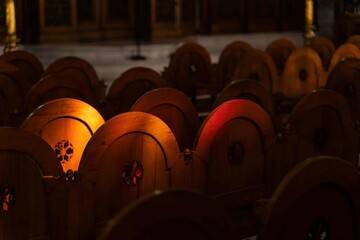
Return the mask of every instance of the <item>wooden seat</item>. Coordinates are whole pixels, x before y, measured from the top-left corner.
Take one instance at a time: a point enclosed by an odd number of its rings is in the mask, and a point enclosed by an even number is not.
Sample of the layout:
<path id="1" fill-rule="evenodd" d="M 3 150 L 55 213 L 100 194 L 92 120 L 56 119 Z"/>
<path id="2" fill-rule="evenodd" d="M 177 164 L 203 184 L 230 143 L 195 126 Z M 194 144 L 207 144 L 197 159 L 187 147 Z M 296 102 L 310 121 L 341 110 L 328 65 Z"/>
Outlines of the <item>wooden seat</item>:
<path id="1" fill-rule="evenodd" d="M 296 50 L 296 47 L 293 42 L 289 40 L 284 38 L 280 38 L 273 41 L 268 44 L 265 50 L 272 58 L 274 60 L 277 70 L 278 75 L 282 75 L 285 64 L 287 60 L 287 59 L 292 52 Z"/>
<path id="2" fill-rule="evenodd" d="M 357 166 L 358 157 L 357 150 L 358 142 L 357 133 L 353 125 L 350 109 L 346 101 L 340 94 L 335 91 L 327 89 L 321 89 L 313 92 L 307 95 L 300 100 L 291 113 L 286 124 L 286 130 L 284 134 L 279 135 L 277 141 L 271 148 L 269 152 L 269 156 L 275 168 L 271 170 L 274 182 L 272 185 L 276 187 L 281 180 L 292 167 L 308 158 L 316 156 L 325 155 L 338 157 L 346 160 Z"/>
<path id="3" fill-rule="evenodd" d="M 360 49 L 360 35 L 352 35 L 347 39 L 346 43 L 351 43 L 355 45 Z"/>
<path id="4" fill-rule="evenodd" d="M 196 104 L 196 95 L 212 92 L 213 87 L 211 72 L 212 74 L 212 67 L 211 58 L 209 52 L 201 45 L 197 43 L 193 42 L 185 42 L 184 44 L 177 48 L 171 56 L 169 64 L 165 69 L 163 75 L 169 84 L 171 86 L 179 90 L 184 92 L 188 96 L 192 97 L 193 102 Z"/>
<path id="5" fill-rule="evenodd" d="M 324 70 L 327 71 L 329 67 L 332 56 L 336 49 L 336 48 L 333 42 L 328 38 L 324 36 L 321 36 L 311 41 L 309 47 L 315 50 L 321 58 Z"/>
<path id="6" fill-rule="evenodd" d="M 76 99 L 62 98 L 47 102 L 32 112 L 30 116 L 22 123 L 21 128 L 40 136 L 50 145 L 55 152 L 65 172 L 69 170 L 76 171 L 78 167 L 83 152 L 86 145 L 95 132 L 104 122 L 102 117 L 95 108 L 86 103 Z"/>
<path id="7" fill-rule="evenodd" d="M 360 182 L 359 174 L 356 168 L 348 162 L 338 158 L 323 156 L 307 159 L 299 164 L 290 171 L 279 185 L 266 206 L 263 216 L 263 229 L 260 235 L 257 239 L 262 240 L 285 239 L 292 239 L 296 240 L 305 239 L 357 239 L 358 234 L 357 227 L 360 223 L 360 214 L 359 210 L 360 196 L 359 192 Z"/>
<path id="8" fill-rule="evenodd" d="M 66 73 L 60 73 L 46 76 L 36 83 L 29 91 L 25 96 L 24 105 L 24 110 L 25 114 L 28 114 L 41 105 L 47 102 L 55 99 L 64 98 L 72 98 L 80 100 L 85 102 L 95 107 L 97 106 L 96 101 L 96 97 L 87 84 L 80 79 L 76 76 Z"/>
<path id="9" fill-rule="evenodd" d="M 0 73 L 0 126 L 19 126 L 23 120 L 22 109 L 23 105 L 23 101 L 16 83 L 12 78 L 5 74 Z"/>
<path id="10" fill-rule="evenodd" d="M 26 74 L 13 64 L 4 61 L 0 61 L 0 74 L 4 75 L 7 77 L 11 78 L 16 84 L 19 92 L 22 98 L 26 95 L 29 90 L 33 85 L 33 83 L 28 80 Z"/>
<path id="11" fill-rule="evenodd" d="M 296 49 L 288 58 L 283 72 L 281 80 L 276 84 L 276 88 L 278 92 L 289 98 L 300 98 L 323 85 L 325 80 L 325 72 L 323 68 L 321 60 L 318 54 L 313 49 L 306 47 Z"/>
<path id="12" fill-rule="evenodd" d="M 143 112 L 127 112 L 118 115 L 107 121 L 91 138 L 83 154 L 79 168 L 84 193 L 88 193 L 84 197 L 89 204 L 79 206 L 81 210 L 79 214 L 88 222 L 96 225 L 88 231 L 92 232 L 96 228 L 98 234 L 111 218 L 127 204 L 156 190 L 174 187 L 182 187 L 193 188 L 197 183 L 200 174 L 191 174 L 198 172 L 195 161 L 185 162 L 181 154 L 175 137 L 168 126 L 160 119 L 151 114 Z"/>
<path id="13" fill-rule="evenodd" d="M 66 190 L 65 185 L 61 184 L 61 177 L 63 173 L 61 166 L 52 150 L 44 140 L 37 136 L 19 128 L 7 127 L 0 127 L 0 197 L 1 201 L 0 210 L 0 239 L 67 239 L 68 235 L 66 219 L 68 206 Z"/>
<path id="14" fill-rule="evenodd" d="M 332 90 L 326 89 L 322 89 L 311 93 L 304 97 L 297 105 L 294 109 L 289 118 L 288 125 L 289 126 L 288 133 L 289 140 L 293 141 L 293 145 L 296 149 L 296 153 L 294 158 L 295 164 L 312 156 L 325 155 L 340 157 L 347 160 L 357 167 L 357 146 L 356 133 L 352 123 L 351 111 L 345 99 L 338 93 Z"/>
<path id="15" fill-rule="evenodd" d="M 158 89 L 151 90 L 139 98 L 131 108 L 130 111 L 141 111 L 153 114 L 165 122 L 170 128 L 176 137 L 179 146 L 181 151 L 184 151 L 186 148 L 191 149 L 194 143 L 196 134 L 200 125 L 200 120 L 196 108 L 188 97 L 182 92 L 173 88 L 160 88 Z"/>
<path id="16" fill-rule="evenodd" d="M 333 54 L 331 59 L 330 61 L 330 65 L 328 71 L 329 73 L 335 66 L 335 65 L 341 61 L 342 61 L 349 58 L 360 58 L 360 52 L 359 48 L 355 45 L 351 43 L 345 43 L 338 47 Z"/>
<path id="17" fill-rule="evenodd" d="M 10 63 L 14 65 L 20 69 L 22 71 L 23 71 L 26 76 L 26 80 L 28 80 L 31 85 L 33 85 L 38 81 L 40 80 L 44 72 L 44 68 L 42 64 L 38 58 L 33 54 L 27 51 L 22 50 L 19 50 L 15 51 L 10 51 L 0 55 L 0 61 L 5 61 Z"/>
<path id="18" fill-rule="evenodd" d="M 263 51 L 255 49 L 250 50 L 246 51 L 238 62 L 232 76 L 231 80 L 247 79 L 251 79 L 262 83 L 271 93 L 273 88 L 273 83 L 278 81 L 277 78 L 278 78 L 276 70 L 276 66 L 273 60 L 270 55 Z"/>
<path id="19" fill-rule="evenodd" d="M 229 83 L 219 94 L 214 103 L 213 108 L 215 108 L 227 101 L 234 99 L 245 99 L 250 100 L 258 104 L 267 111 L 270 116 L 275 115 L 275 108 L 270 92 L 260 83 L 252 80 L 246 79 L 242 79 L 240 80 L 236 80 Z"/>
<path id="20" fill-rule="evenodd" d="M 107 119 L 118 114 L 125 112 L 130 110 L 131 106 L 135 103 L 137 99 L 150 90 L 167 86 L 166 80 L 157 72 L 151 68 L 143 67 L 132 67 L 121 74 L 121 76 L 114 80 L 114 81 L 110 87 L 106 97 L 106 103 L 109 105 L 107 111 L 111 115 Z"/>
<path id="21" fill-rule="evenodd" d="M 169 191 L 157 192 L 141 199 L 135 203 L 130 205 L 116 216 L 112 222 L 105 231 L 100 239 L 104 240 L 121 239 L 125 240 L 136 239 L 156 239 L 160 240 L 171 239 L 181 240 L 186 238 L 203 240 L 208 239 L 219 240 L 225 238 L 227 231 L 226 218 L 221 208 L 214 203 L 211 199 L 202 194 L 186 190 L 167 190 Z"/>
<path id="22" fill-rule="evenodd" d="M 354 122 L 360 122 L 360 96 L 358 90 L 356 90 L 360 88 L 360 84 L 358 80 L 360 76 L 360 59 L 354 58 L 350 58 L 352 59 L 347 59 L 338 63 L 332 70 L 329 75 L 325 87 L 329 89 L 332 89 L 342 94 L 347 101 L 350 108 L 352 112 Z"/>
<path id="23" fill-rule="evenodd" d="M 231 220 L 230 235 L 235 237 L 236 235 L 246 237 L 257 232 L 259 225 L 259 220 L 255 215 L 253 211 L 253 201 L 266 197 L 267 193 L 268 170 L 271 163 L 267 161 L 266 155 L 269 148 L 273 144 L 275 134 L 271 120 L 267 112 L 257 104 L 251 101 L 242 99 L 237 99 L 225 102 L 214 110 L 211 113 L 201 126 L 195 146 L 194 156 L 204 162 L 205 166 L 205 192 L 214 198 L 215 201 L 225 208 Z M 238 213 L 236 209 L 242 209 Z"/>
<path id="24" fill-rule="evenodd" d="M 45 70 L 43 76 L 46 76 L 54 74 L 66 72 L 73 76 L 86 82 L 95 95 L 98 102 L 102 101 L 105 97 L 106 87 L 103 81 L 99 79 L 97 74 L 93 66 L 88 62 L 84 59 L 78 57 L 72 56 L 65 56 L 67 57 L 62 57 L 56 60 L 49 65 Z"/>
<path id="25" fill-rule="evenodd" d="M 220 54 L 217 66 L 218 70 L 218 76 L 217 85 L 219 85 L 219 89 L 222 90 L 222 88 L 226 86 L 231 80 L 231 78 L 239 60 L 243 55 L 246 51 L 253 48 L 250 43 L 244 41 L 238 40 L 227 44 Z"/>

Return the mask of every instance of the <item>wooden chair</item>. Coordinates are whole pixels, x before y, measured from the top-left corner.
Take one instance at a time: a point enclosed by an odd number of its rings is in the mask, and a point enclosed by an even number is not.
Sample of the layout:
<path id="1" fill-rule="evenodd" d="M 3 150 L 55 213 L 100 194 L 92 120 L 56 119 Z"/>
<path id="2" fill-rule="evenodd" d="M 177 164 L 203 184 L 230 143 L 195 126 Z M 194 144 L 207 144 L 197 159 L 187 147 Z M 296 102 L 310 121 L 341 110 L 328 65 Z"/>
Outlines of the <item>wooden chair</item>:
<path id="1" fill-rule="evenodd" d="M 296 50 L 296 47 L 293 42 L 287 39 L 281 38 L 273 41 L 268 44 L 265 50 L 265 52 L 269 54 L 271 56 L 275 63 L 277 70 L 278 75 L 281 76 L 283 72 L 285 64 L 288 58 L 292 52 Z"/>
<path id="2" fill-rule="evenodd" d="M 10 51 L 0 55 L 0 61 L 4 61 L 12 64 L 19 68 L 22 72 L 23 71 L 26 76 L 26 80 L 28 80 L 31 85 L 33 85 L 38 81 L 40 80 L 44 72 L 44 68 L 43 65 L 37 57 L 33 54 L 27 51 L 22 50 L 18 50 L 16 51 Z"/>
<path id="3" fill-rule="evenodd" d="M 333 42 L 328 38 L 324 36 L 321 36 L 311 41 L 309 47 L 313 49 L 317 52 L 320 57 L 322 61 L 323 67 L 325 71 L 329 71 L 328 70 L 330 63 L 330 61 L 334 52 L 335 52 L 336 48 Z"/>
<path id="4" fill-rule="evenodd" d="M 171 56 L 169 64 L 164 70 L 163 75 L 169 84 L 171 86 L 185 93 L 186 95 L 191 97 L 196 106 L 196 95 L 209 94 L 215 94 L 214 85 L 212 81 L 212 66 L 210 54 L 204 47 L 197 43 L 193 42 L 185 42 L 185 43 L 175 50 L 175 51 Z"/>
<path id="5" fill-rule="evenodd" d="M 357 35 L 352 35 L 347 39 L 346 43 L 351 43 L 355 45 L 359 48 L 360 48 L 360 35 L 359 35 L 355 34 Z"/>
<path id="6" fill-rule="evenodd" d="M 238 40 L 232 42 L 225 46 L 225 48 L 221 51 L 217 66 L 218 76 L 216 85 L 218 85 L 220 90 L 228 84 L 231 80 L 231 78 L 236 67 L 238 62 L 244 54 L 248 50 L 253 48 L 250 43 L 244 41 Z"/>
<path id="7" fill-rule="evenodd" d="M 333 54 L 331 59 L 330 61 L 330 65 L 328 71 L 329 73 L 335 66 L 335 65 L 341 61 L 342 61 L 349 58 L 360 58 L 360 52 L 359 48 L 355 45 L 351 43 L 345 43 L 338 47 Z"/>
<path id="8" fill-rule="evenodd" d="M 167 86 L 166 80 L 157 72 L 151 68 L 143 67 L 132 67 L 121 74 L 121 76 L 114 80 L 114 81 L 110 87 L 106 97 L 107 111 L 109 115 L 107 118 L 108 119 L 113 116 L 130 110 L 131 106 L 135 103 L 137 99 L 147 92 L 153 89 L 165 87 Z"/>
<path id="9" fill-rule="evenodd" d="M 326 78 L 325 72 L 323 68 L 321 60 L 318 54 L 312 48 L 306 47 L 296 49 L 290 56 L 289 56 L 285 65 L 282 77 L 276 85 L 277 92 L 282 94 L 286 97 L 295 99 L 299 99 L 305 95 L 316 89 L 317 89 L 321 86 L 323 86 Z"/>
<path id="10" fill-rule="evenodd" d="M 260 83 L 252 80 L 246 79 L 242 79 L 240 80 L 236 80 L 229 83 L 219 94 L 214 103 L 213 108 L 214 109 L 219 106 L 223 103 L 230 100 L 237 99 L 245 99 L 250 100 L 258 104 L 267 111 L 270 116 L 275 115 L 275 108 L 270 92 Z"/>
<path id="11" fill-rule="evenodd" d="M 251 236 L 258 231 L 259 223 L 259 219 L 255 214 L 253 210 L 253 201 L 263 198 L 267 196 L 267 179 L 270 162 L 267 161 L 267 152 L 269 148 L 273 143 L 275 135 L 272 123 L 270 118 L 266 111 L 257 104 L 252 101 L 241 99 L 227 101 L 215 109 L 214 109 L 202 125 L 195 143 L 194 152 L 193 157 L 202 160 L 205 165 L 205 192 L 214 198 L 215 201 L 225 208 L 231 220 L 229 224 L 230 232 L 231 237 L 244 237 Z M 236 209 L 242 209 L 239 213 Z"/>
<path id="12" fill-rule="evenodd" d="M 272 96 L 268 90 L 259 82 L 247 79 L 241 79 L 243 80 L 238 80 L 230 82 L 224 89 L 224 90 L 220 92 L 214 103 L 213 108 L 214 109 L 223 103 L 230 100 L 235 99 L 246 99 L 252 101 L 256 103 L 260 106 L 268 113 L 272 120 L 276 130 L 278 128 L 280 123 L 278 117 L 278 112 L 274 102 Z"/>
<path id="13" fill-rule="evenodd" d="M 267 204 L 263 216 L 263 229 L 257 239 L 261 240 L 284 239 L 291 239 L 295 240 L 306 239 L 357 239 L 358 233 L 357 229 L 360 223 L 360 213 L 359 209 L 360 198 L 360 194 L 358 190 L 360 186 L 360 180 L 358 171 L 353 165 L 342 159 L 325 156 L 321 156 L 308 159 L 300 163 L 290 171 L 279 185 Z"/>
<path id="14" fill-rule="evenodd" d="M 65 72 L 86 82 L 95 95 L 98 102 L 101 102 L 105 97 L 106 87 L 103 80 L 99 80 L 98 76 L 94 68 L 90 63 L 83 59 L 78 57 L 72 56 L 65 56 L 67 57 L 62 57 L 56 60 L 49 65 L 46 69 L 43 76 L 53 75 L 51 74 L 61 73 Z"/>
<path id="15" fill-rule="evenodd" d="M 360 126 L 360 109 L 360 96 L 358 90 L 360 87 L 359 76 L 360 78 L 360 59 L 354 58 L 350 58 L 352 59 L 347 59 L 338 63 L 332 70 L 329 75 L 326 83 L 325 88 L 332 89 L 340 93 L 346 99 L 351 110 L 353 116 L 353 120 L 356 124 Z"/>
<path id="16" fill-rule="evenodd" d="M 85 102 L 95 107 L 97 106 L 96 97 L 87 84 L 77 77 L 73 75 L 66 73 L 59 73 L 57 74 L 49 75 L 44 77 L 33 86 L 25 96 L 24 105 L 24 112 L 26 115 L 30 113 L 38 107 L 43 104 L 49 101 L 61 98 L 72 98 L 80 100 Z"/>
<path id="17" fill-rule="evenodd" d="M 263 51 L 255 49 L 250 50 L 246 51 L 238 62 L 232 76 L 232 81 L 242 79 L 251 79 L 262 83 L 271 93 L 273 89 L 273 83 L 278 81 L 277 78 L 278 78 L 275 64 L 273 60 L 270 55 Z"/>
<path id="18" fill-rule="evenodd" d="M 325 155 L 337 157 L 350 161 L 354 166 L 358 166 L 358 142 L 357 133 L 353 125 L 350 109 L 346 101 L 340 94 L 335 91 L 327 89 L 322 89 L 311 93 L 302 98 L 293 110 L 288 119 L 286 132 L 284 136 L 279 136 L 278 140 L 271 148 L 269 152 L 269 157 L 276 168 L 271 170 L 274 175 L 275 187 L 292 167 L 308 158 L 316 156 Z"/>
<path id="19" fill-rule="evenodd" d="M 182 187 L 198 189 L 199 180 L 203 175 L 197 168 L 197 161 L 184 161 L 174 135 L 169 128 L 163 121 L 151 114 L 143 112 L 127 112 L 117 115 L 109 120 L 93 135 L 85 149 L 79 168 L 84 195 L 82 197 L 88 204 L 79 206 L 81 215 L 84 219 L 83 224 L 93 225 L 86 232 L 91 234 L 86 237 L 94 236 L 95 232 L 100 233 L 109 220 L 114 217 L 117 212 L 124 208 L 127 204 L 156 190 L 165 189 L 172 187 Z"/>
<path id="20" fill-rule="evenodd" d="M 178 240 L 187 238 L 203 240 L 208 239 L 225 239 L 227 231 L 227 220 L 225 215 L 221 208 L 217 205 L 208 197 L 199 193 L 187 190 L 169 190 L 167 191 L 157 192 L 141 199 L 135 203 L 129 205 L 115 217 L 111 225 L 110 223 L 100 239 L 104 240 L 121 239 L 125 240 L 136 239 L 157 239 L 159 240 L 172 239 Z"/>
<path id="21" fill-rule="evenodd" d="M 0 74 L 5 76 L 13 80 L 16 84 L 21 97 L 22 99 L 26 95 L 29 90 L 33 85 L 33 83 L 32 82 L 28 80 L 28 78 L 22 70 L 21 70 L 13 64 L 4 61 L 0 61 Z"/>
<path id="22" fill-rule="evenodd" d="M 68 219 L 68 202 L 66 189 L 62 181 L 63 172 L 61 166 L 52 150 L 44 140 L 37 136 L 19 128 L 9 127 L 0 127 L 0 197 L 1 201 L 0 210 L 0 239 L 68 239 L 68 224 L 65 220 Z"/>
<path id="23" fill-rule="evenodd" d="M 196 107 L 194 105 L 188 97 L 182 92 L 173 88 L 160 88 L 151 90 L 139 98 L 131 108 L 130 111 L 140 111 L 150 113 L 164 121 L 169 127 L 176 137 L 180 150 L 191 149 L 194 143 L 195 137 L 196 134 L 200 125 L 200 121 Z"/>
<path id="24" fill-rule="evenodd" d="M 0 126 L 19 126 L 23 119 L 22 110 L 23 104 L 23 100 L 21 96 L 17 85 L 13 79 L 7 75 L 0 73 Z"/>
<path id="25" fill-rule="evenodd" d="M 33 133 L 43 138 L 52 148 L 55 152 L 59 162 L 60 162 L 65 173 L 69 170 L 77 171 L 79 163 L 86 145 L 96 131 L 104 122 L 102 117 L 95 108 L 86 103 L 76 99 L 62 98 L 47 102 L 32 112 L 26 120 L 22 123 L 21 128 Z"/>

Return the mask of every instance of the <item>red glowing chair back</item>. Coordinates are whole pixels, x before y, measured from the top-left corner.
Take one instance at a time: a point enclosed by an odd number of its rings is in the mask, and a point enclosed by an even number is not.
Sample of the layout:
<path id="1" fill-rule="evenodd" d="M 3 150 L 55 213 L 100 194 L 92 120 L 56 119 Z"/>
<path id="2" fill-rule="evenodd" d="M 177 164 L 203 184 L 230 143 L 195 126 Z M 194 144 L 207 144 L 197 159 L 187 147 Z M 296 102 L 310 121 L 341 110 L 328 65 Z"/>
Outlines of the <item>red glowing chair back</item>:
<path id="1" fill-rule="evenodd" d="M 267 153 L 274 140 L 274 131 L 272 122 L 267 112 L 254 102 L 242 99 L 238 99 L 228 101 L 214 109 L 203 123 L 200 129 L 198 137 L 195 146 L 194 158 L 199 158 L 205 165 L 205 191 L 224 207 L 226 211 L 234 213 L 231 217 L 233 226 L 230 236 L 244 236 L 244 232 L 256 234 L 254 231 L 260 224 L 259 219 L 253 214 L 252 207 L 254 201 L 262 198 L 266 198 L 269 172 L 270 167 L 272 163 L 268 162 Z M 234 209 L 244 209 L 244 213 L 236 212 Z"/>

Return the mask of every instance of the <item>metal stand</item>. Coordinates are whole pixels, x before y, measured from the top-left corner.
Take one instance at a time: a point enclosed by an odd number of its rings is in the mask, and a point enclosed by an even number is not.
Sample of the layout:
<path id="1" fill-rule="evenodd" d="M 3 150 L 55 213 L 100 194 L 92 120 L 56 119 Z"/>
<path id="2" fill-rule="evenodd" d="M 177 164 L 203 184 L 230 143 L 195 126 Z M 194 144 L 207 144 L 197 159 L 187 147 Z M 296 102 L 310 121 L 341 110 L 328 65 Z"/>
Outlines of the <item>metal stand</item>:
<path id="1" fill-rule="evenodd" d="M 136 24 L 135 37 L 136 52 L 135 55 L 130 56 L 129 59 L 132 60 L 136 61 L 139 60 L 146 60 L 146 57 L 142 55 L 141 54 L 141 41 L 142 43 L 141 29 L 142 17 L 144 13 L 143 9 L 142 0 L 137 0 L 136 3 L 137 14 L 136 15 L 138 16 Z"/>

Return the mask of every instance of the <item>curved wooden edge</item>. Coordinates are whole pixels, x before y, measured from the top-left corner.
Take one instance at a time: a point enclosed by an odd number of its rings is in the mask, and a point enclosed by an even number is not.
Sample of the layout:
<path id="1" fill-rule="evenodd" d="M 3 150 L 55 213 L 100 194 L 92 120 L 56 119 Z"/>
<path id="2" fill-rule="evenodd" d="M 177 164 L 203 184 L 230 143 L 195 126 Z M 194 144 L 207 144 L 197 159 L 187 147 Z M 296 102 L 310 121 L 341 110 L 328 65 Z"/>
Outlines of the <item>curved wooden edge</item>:
<path id="1" fill-rule="evenodd" d="M 299 163 L 288 173 L 278 186 L 270 199 L 263 215 L 262 220 L 265 225 L 272 221 L 272 218 L 280 215 L 288 209 L 297 199 L 308 191 L 317 186 L 329 184 L 335 185 L 337 186 L 352 199 L 352 203 L 356 206 L 354 214 L 359 226 L 360 214 L 359 204 L 360 202 L 360 194 L 359 190 L 360 186 L 360 176 L 356 168 L 348 162 L 342 159 L 328 156 L 321 156 L 319 157 L 310 158 Z"/>
<path id="2" fill-rule="evenodd" d="M 161 105 L 170 105 L 178 109 L 183 113 L 186 119 L 189 126 L 189 131 L 193 133 L 197 132 L 200 124 L 200 121 L 196 107 L 194 105 L 188 97 L 184 93 L 179 90 L 172 88 L 160 88 L 151 90 L 139 98 L 133 105 L 129 111 L 138 111 L 151 112 L 151 110 Z"/>
<path id="3" fill-rule="evenodd" d="M 92 65 L 84 59 L 78 57 L 72 56 L 65 56 L 67 57 L 62 57 L 58 59 L 53 62 L 46 68 L 44 73 L 43 75 L 44 77 L 50 75 L 57 73 L 64 72 L 68 69 L 76 69 L 82 73 L 86 78 L 92 90 L 96 90 L 99 85 L 99 79 L 97 73 Z"/>
<path id="4" fill-rule="evenodd" d="M 245 68 L 246 71 L 246 65 L 254 61 L 260 63 L 260 62 L 265 65 L 267 69 L 270 76 L 269 82 L 263 82 L 265 87 L 271 92 L 272 92 L 273 86 L 274 83 L 278 82 L 277 68 L 273 59 L 269 54 L 263 51 L 256 49 L 249 49 L 251 50 L 245 52 L 244 55 L 238 63 L 233 73 L 232 80 L 236 80 L 238 79 L 240 74 Z"/>
<path id="5" fill-rule="evenodd" d="M 5 75 L 1 74 L 0 75 L 0 91 L 2 95 L 7 102 L 7 109 L 9 113 L 17 113 L 22 112 L 23 100 L 20 94 L 17 84 L 9 77 Z"/>
<path id="6" fill-rule="evenodd" d="M 172 55 L 170 59 L 169 68 L 170 69 L 176 68 L 176 66 L 181 58 L 182 58 L 184 54 L 187 54 L 192 52 L 195 53 L 200 54 L 209 66 L 209 70 L 211 67 L 211 58 L 209 53 L 207 49 L 201 45 L 195 42 L 194 42 L 189 41 L 184 43 L 179 47 L 178 47 Z"/>
<path id="7" fill-rule="evenodd" d="M 19 51 L 15 51 L 7 52 L 5 53 L 0 56 L 0 61 L 4 60 L 5 61 L 13 64 L 17 66 L 20 62 L 25 62 L 32 67 L 33 72 L 35 75 L 35 79 L 40 80 L 40 79 L 44 72 L 44 67 L 43 65 L 37 57 L 33 54 L 27 51 L 21 50 L 17 50 Z"/>
<path id="8" fill-rule="evenodd" d="M 28 155 L 37 162 L 44 176 L 61 176 L 63 173 L 62 167 L 55 154 L 52 148 L 41 138 L 36 135 L 29 132 L 23 129 L 15 127 L 0 127 L 0 150 L 13 150 Z"/>
<path id="9" fill-rule="evenodd" d="M 300 79 L 300 71 L 306 70 L 304 67 L 311 63 L 315 66 L 315 72 L 307 74 L 315 77 L 317 81 L 315 84 L 317 86 L 314 90 L 324 85 L 326 77 L 326 73 L 323 67 L 323 65 L 320 57 L 316 51 L 309 47 L 301 47 L 292 52 L 286 61 L 281 81 L 277 85 L 279 92 L 283 93 L 287 91 L 286 95 L 291 95 L 287 97 L 297 98 L 302 97 L 305 93 L 297 93 L 294 89 L 295 86 L 303 85 Z M 308 81 L 304 81 L 305 84 Z"/>
<path id="10" fill-rule="evenodd" d="M 321 37 L 316 38 L 310 42 L 310 47 L 317 46 L 324 46 L 328 49 L 331 54 L 336 50 L 336 48 L 333 42 L 329 38 L 324 36 L 319 36 Z"/>
<path id="11" fill-rule="evenodd" d="M 284 38 L 279 38 L 281 39 L 277 39 L 268 44 L 265 50 L 265 52 L 266 52 L 271 55 L 271 54 L 273 51 L 277 51 L 279 48 L 284 49 L 288 49 L 290 53 L 291 52 L 297 49 L 294 43 L 288 39 Z"/>
<path id="12" fill-rule="evenodd" d="M 49 122 L 57 118 L 64 117 L 68 117 L 73 118 L 85 124 L 90 129 L 92 133 L 95 133 L 100 126 L 104 124 L 104 120 L 100 113 L 93 107 L 87 103 L 80 100 L 69 98 L 60 98 L 45 103 L 34 110 L 24 121 L 20 127 L 29 131 L 36 133 L 40 132 L 43 126 Z"/>
<path id="13" fill-rule="evenodd" d="M 243 94 L 248 94 L 253 95 L 260 99 L 263 108 L 268 112 L 270 116 L 275 116 L 275 106 L 271 94 L 268 89 L 267 89 L 260 83 L 256 81 L 248 79 L 242 79 L 240 80 L 236 80 L 231 82 L 220 92 L 213 105 L 213 109 L 217 107 L 226 101 L 233 99 Z"/>
<path id="14" fill-rule="evenodd" d="M 264 145 L 265 150 L 270 146 L 273 141 L 275 135 L 273 125 L 269 115 L 266 111 L 257 104 L 251 101 L 242 99 L 237 99 L 228 101 L 222 104 L 212 111 L 202 124 L 198 133 L 198 137 L 195 141 L 195 146 L 194 148 L 196 153 L 202 161 L 208 161 L 211 144 L 222 126 L 233 119 L 240 118 L 245 118 L 250 120 L 256 124 L 259 129 L 259 131 L 263 136 L 265 140 Z"/>
<path id="15" fill-rule="evenodd" d="M 332 88 L 336 85 L 338 81 L 341 81 L 342 77 L 345 74 L 343 73 L 349 71 L 354 70 L 358 70 L 356 71 L 360 72 L 360 59 L 358 58 L 349 58 L 339 62 L 332 68 L 331 72 L 329 72 L 327 80 L 325 86 L 327 88 Z"/>
<path id="16" fill-rule="evenodd" d="M 64 73 L 59 73 L 55 74 L 46 76 L 36 83 L 28 92 L 25 97 L 24 104 L 24 108 L 25 112 L 29 114 L 32 111 L 41 104 L 43 104 L 42 99 L 43 95 L 44 95 L 49 91 L 53 89 L 60 88 L 64 88 L 77 93 L 83 98 L 82 100 L 88 103 L 93 106 L 96 106 L 97 103 L 95 94 L 92 92 L 87 83 L 83 81 L 79 78 L 70 74 Z"/>
<path id="17" fill-rule="evenodd" d="M 159 73 L 152 69 L 147 67 L 132 67 L 122 73 L 120 77 L 116 78 L 110 87 L 107 94 L 106 99 L 113 99 L 118 97 L 127 85 L 134 81 L 139 80 L 145 80 L 151 82 L 156 86 L 160 87 L 164 87 L 168 85 L 166 81 Z"/>
<path id="18" fill-rule="evenodd" d="M 309 112 L 314 109 L 326 105 L 332 108 L 336 109 L 336 111 L 340 112 L 339 116 L 343 119 L 343 122 L 348 124 L 352 123 L 351 112 L 349 107 L 346 101 L 343 96 L 339 93 L 333 90 L 329 89 L 320 89 L 312 92 L 303 97 L 297 104 L 291 113 L 288 122 L 292 126 L 297 126 L 299 122 L 303 122 L 303 119 L 307 117 Z"/>
<path id="19" fill-rule="evenodd" d="M 311 111 L 317 108 L 325 106 L 329 107 L 335 110 L 338 114 L 341 119 L 343 131 L 343 137 L 347 139 L 347 142 L 345 142 L 344 155 L 354 166 L 357 166 L 358 157 L 357 154 L 358 138 L 357 133 L 354 127 L 353 123 L 351 110 L 344 97 L 339 93 L 333 90 L 329 89 L 321 89 L 312 92 L 301 99 L 295 107 L 291 113 L 288 120 L 288 135 L 296 134 L 301 125 L 304 120 L 308 116 Z"/>
<path id="20" fill-rule="evenodd" d="M 360 51 L 358 47 L 352 43 L 345 43 L 336 49 L 331 58 L 329 67 L 328 71 L 331 72 L 331 71 L 335 66 L 337 63 L 345 59 L 350 58 L 360 58 Z"/>
<path id="21" fill-rule="evenodd" d="M 89 141 L 85 149 L 79 165 L 79 171 L 88 176 L 92 181 L 96 182 L 97 174 L 100 164 L 102 164 L 102 156 L 111 143 L 122 136 L 131 133 L 143 133 L 151 137 L 161 146 L 166 163 L 167 169 L 171 169 L 171 168 L 181 156 L 180 151 L 175 137 L 170 129 L 162 120 L 151 114 L 143 112 L 127 112 L 118 115 L 110 119 L 101 126 L 95 133 Z"/>
<path id="22" fill-rule="evenodd" d="M 0 61 L 0 74 L 5 75 L 12 79 L 16 84 L 22 97 L 23 96 L 27 93 L 27 92 L 33 85 L 33 83 L 27 80 L 29 79 L 23 71 L 13 64 L 8 62 Z"/>
<path id="23" fill-rule="evenodd" d="M 351 43 L 355 45 L 360 49 L 360 35 L 353 35 L 349 37 L 346 42 L 349 43 Z"/>
<path id="24" fill-rule="evenodd" d="M 226 45 L 221 52 L 219 57 L 218 64 L 221 65 L 226 61 L 228 61 L 231 57 L 234 52 L 241 51 L 245 51 L 253 48 L 251 44 L 247 42 L 239 40 L 236 40 Z"/>
<path id="25" fill-rule="evenodd" d="M 124 210 L 117 214 L 115 218 L 110 222 L 100 238 L 101 240 L 122 239 L 134 239 L 146 229 L 154 225 L 166 223 L 173 221 L 181 220 L 189 222 L 199 227 L 204 233 L 208 237 L 212 239 L 222 239 L 225 235 L 227 231 L 227 220 L 224 211 L 209 197 L 201 193 L 186 189 L 174 189 L 163 191 L 157 191 L 135 202 L 130 204 Z"/>

